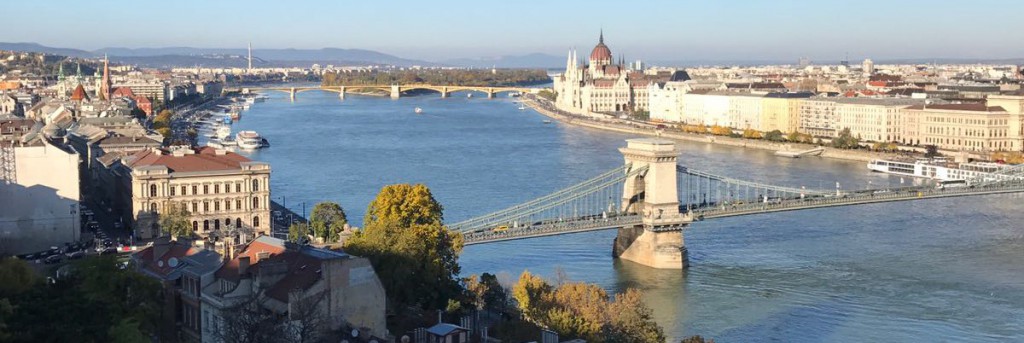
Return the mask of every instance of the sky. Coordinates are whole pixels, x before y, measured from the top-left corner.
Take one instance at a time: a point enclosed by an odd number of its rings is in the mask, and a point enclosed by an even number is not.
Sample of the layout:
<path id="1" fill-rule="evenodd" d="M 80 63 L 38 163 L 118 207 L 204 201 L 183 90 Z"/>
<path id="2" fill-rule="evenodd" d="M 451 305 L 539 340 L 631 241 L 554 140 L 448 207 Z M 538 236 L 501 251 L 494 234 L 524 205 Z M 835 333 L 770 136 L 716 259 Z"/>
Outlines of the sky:
<path id="1" fill-rule="evenodd" d="M 150 1 L 88 0 L 31 1 L 4 1 L 4 30 L 0 31 L 1 42 L 34 42 L 49 46 L 92 50 L 105 47 L 165 47 L 244 48 L 249 41 L 256 48 L 354 48 L 374 50 L 414 59 L 437 61 L 453 58 L 472 58 L 543 53 L 563 56 L 571 46 L 588 55 L 601 29 L 614 55 L 634 59 L 677 61 L 783 60 L 792 61 L 804 56 L 816 61 L 859 60 L 868 57 L 878 60 L 906 58 L 1024 58 L 1024 23 L 1019 16 L 1024 10 L 1024 0 L 869 0 L 847 1 L 817 0 L 702 0 L 656 1 L 633 0 L 545 1 L 536 0 L 374 1 L 282 1 L 190 0 Z"/>

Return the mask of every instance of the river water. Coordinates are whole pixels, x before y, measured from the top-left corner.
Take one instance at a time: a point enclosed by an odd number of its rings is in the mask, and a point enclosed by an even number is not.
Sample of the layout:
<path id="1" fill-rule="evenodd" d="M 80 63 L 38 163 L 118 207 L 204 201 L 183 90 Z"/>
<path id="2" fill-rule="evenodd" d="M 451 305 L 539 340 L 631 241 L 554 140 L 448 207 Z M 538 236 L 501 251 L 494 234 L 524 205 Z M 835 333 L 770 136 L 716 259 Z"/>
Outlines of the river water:
<path id="1" fill-rule="evenodd" d="M 687 271 L 653 269 L 611 258 L 612 230 L 466 247 L 460 259 L 464 275 L 490 272 L 513 282 L 524 269 L 554 279 L 560 270 L 571 279 L 597 283 L 614 292 L 633 286 L 644 291 L 646 301 L 671 339 L 698 334 L 724 342 L 768 341 L 791 342 L 989 342 L 1024 341 L 1024 215 L 1020 196 L 1001 195 L 854 206 L 719 219 L 695 223 L 685 233 L 691 266 Z M 304 92 L 292 103 L 282 92 L 244 112 L 234 130 L 256 129 L 273 147 L 250 154 L 253 159 L 272 163 L 272 196 L 297 212 L 325 199 L 341 203 L 353 223 L 360 224 L 367 205 L 383 185 L 395 183 L 425 183 L 445 207 L 445 220 L 452 223 L 532 199 L 591 177 L 623 163 L 618 150 L 629 136 L 557 124 L 543 124 L 544 117 L 530 110 L 521 111 L 510 98 L 486 99 L 478 92 L 472 99 L 459 92 L 446 99 L 431 95 L 392 99 L 349 95 L 343 102 L 334 93 Z M 722 175 L 791 186 L 855 189 L 901 182 L 898 178 L 867 172 L 864 164 L 816 158 L 790 159 L 775 157 L 769 152 L 681 142 L 681 164 Z M 425 113 L 415 116 L 413 108 L 421 107 Z"/>

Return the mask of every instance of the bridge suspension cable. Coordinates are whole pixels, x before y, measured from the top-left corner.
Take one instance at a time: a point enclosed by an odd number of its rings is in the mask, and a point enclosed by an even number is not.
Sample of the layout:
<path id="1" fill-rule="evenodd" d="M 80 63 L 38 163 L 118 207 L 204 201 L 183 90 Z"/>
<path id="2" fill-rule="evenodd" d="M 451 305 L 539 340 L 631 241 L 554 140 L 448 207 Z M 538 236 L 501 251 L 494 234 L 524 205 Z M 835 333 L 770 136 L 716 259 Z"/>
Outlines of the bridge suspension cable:
<path id="1" fill-rule="evenodd" d="M 827 191 L 789 187 L 767 184 L 733 178 L 692 169 L 679 165 L 676 172 L 682 177 L 677 181 L 680 193 L 681 210 L 687 212 L 698 212 L 708 208 L 721 208 L 750 203 L 777 202 L 784 200 L 796 199 L 813 196 L 820 196 L 832 193 Z"/>
<path id="2" fill-rule="evenodd" d="M 619 205 L 622 198 L 623 183 L 627 178 L 647 171 L 646 167 L 634 169 L 628 164 L 608 171 L 588 180 L 547 195 L 491 213 L 449 225 L 450 229 L 465 233 L 485 230 L 506 229 L 547 224 L 553 222 L 562 222 L 597 216 L 614 216 L 620 213 Z"/>

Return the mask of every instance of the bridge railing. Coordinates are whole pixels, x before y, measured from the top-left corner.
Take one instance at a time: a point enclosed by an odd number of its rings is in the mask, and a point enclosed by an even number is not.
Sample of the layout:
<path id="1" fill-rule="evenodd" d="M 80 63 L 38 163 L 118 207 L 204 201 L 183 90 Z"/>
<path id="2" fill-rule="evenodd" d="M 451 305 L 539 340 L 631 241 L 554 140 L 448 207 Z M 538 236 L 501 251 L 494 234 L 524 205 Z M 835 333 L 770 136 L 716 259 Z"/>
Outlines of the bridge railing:
<path id="1" fill-rule="evenodd" d="M 464 233 L 465 243 L 470 244 L 491 241 L 509 240 L 513 239 L 569 233 L 588 231 L 607 228 L 613 228 L 639 224 L 641 220 L 640 216 L 635 214 L 619 215 L 621 216 L 579 218 L 568 220 L 547 222 L 540 225 L 533 225 L 503 230 L 493 230 L 478 232 L 470 232 Z"/>
<path id="2" fill-rule="evenodd" d="M 595 215 L 617 211 L 617 208 L 609 209 L 608 207 L 615 204 L 609 204 L 607 198 L 616 203 L 621 199 L 621 185 L 624 180 L 629 177 L 645 171 L 647 167 L 632 169 L 629 164 L 616 168 L 588 180 L 542 197 L 519 204 L 485 215 L 473 218 L 450 225 L 453 230 L 464 232 L 487 230 L 500 226 L 518 226 L 513 224 L 525 225 L 540 220 L 546 220 L 552 218 L 561 218 L 574 217 L 582 215 Z M 541 216 L 546 213 L 550 216 Z"/>

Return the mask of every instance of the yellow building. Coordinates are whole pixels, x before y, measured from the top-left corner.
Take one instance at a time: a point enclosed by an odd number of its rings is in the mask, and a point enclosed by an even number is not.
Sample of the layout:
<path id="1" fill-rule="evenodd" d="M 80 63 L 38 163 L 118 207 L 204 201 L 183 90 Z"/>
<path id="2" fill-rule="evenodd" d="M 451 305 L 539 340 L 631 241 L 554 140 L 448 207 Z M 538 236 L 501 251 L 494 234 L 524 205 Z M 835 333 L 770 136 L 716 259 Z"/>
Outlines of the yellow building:
<path id="1" fill-rule="evenodd" d="M 761 115 L 760 123 L 763 131 L 767 132 L 778 130 L 784 133 L 788 133 L 798 131 L 800 123 L 800 105 L 802 100 L 809 98 L 814 94 L 807 92 L 801 92 L 799 93 L 770 93 L 762 98 Z"/>
<path id="2" fill-rule="evenodd" d="M 903 128 L 909 143 L 923 145 L 934 145 L 941 149 L 948 150 L 979 152 L 1002 151 L 1018 151 L 1022 149 L 1020 130 L 1020 115 L 1010 113 L 1000 106 L 990 106 L 990 104 L 970 104 L 918 105 L 904 109 L 906 120 Z"/>
<path id="3" fill-rule="evenodd" d="M 189 213 L 193 231 L 197 236 L 215 241 L 227 240 L 234 244 L 244 244 L 258 235 L 270 235 L 271 229 L 269 176 L 272 171 L 268 163 L 254 162 L 241 155 L 206 147 L 194 149 L 183 148 L 170 151 L 155 149 L 144 150 L 122 159 L 123 169 L 120 173 L 130 201 L 125 200 L 125 205 L 130 205 L 130 225 L 139 239 L 150 239 L 162 235 L 158 223 L 159 214 L 173 203 L 183 205 Z"/>

